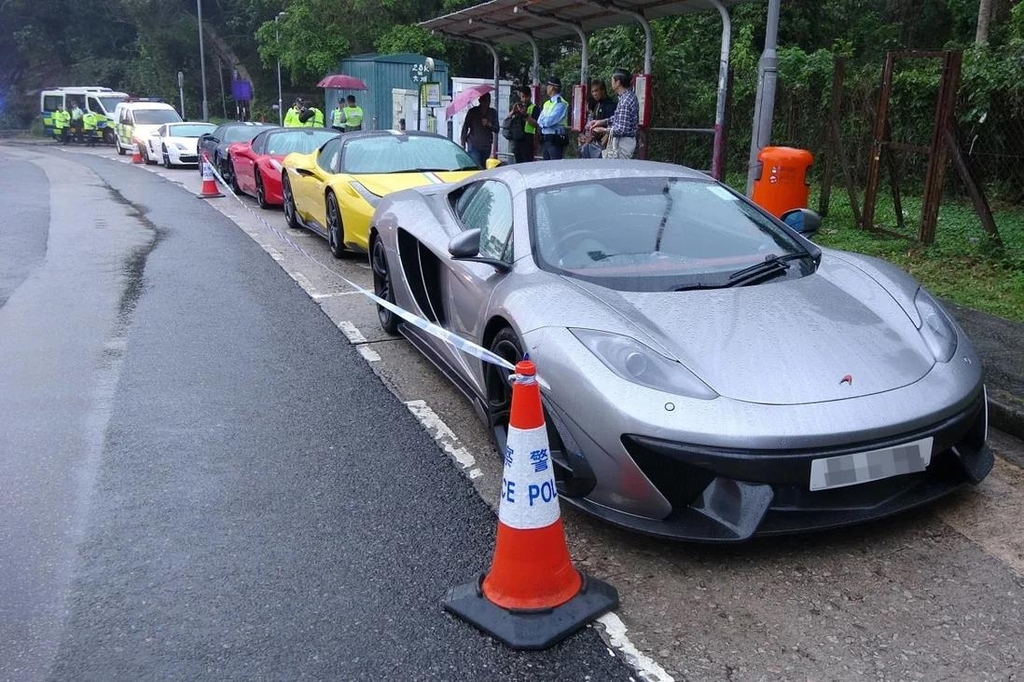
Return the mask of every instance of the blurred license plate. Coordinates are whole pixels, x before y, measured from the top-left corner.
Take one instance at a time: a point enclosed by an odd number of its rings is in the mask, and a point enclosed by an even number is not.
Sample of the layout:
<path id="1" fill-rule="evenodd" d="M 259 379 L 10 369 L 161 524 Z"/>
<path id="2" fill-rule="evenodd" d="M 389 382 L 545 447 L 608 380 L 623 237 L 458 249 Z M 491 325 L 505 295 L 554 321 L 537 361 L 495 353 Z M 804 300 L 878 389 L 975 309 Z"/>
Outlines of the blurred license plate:
<path id="1" fill-rule="evenodd" d="M 929 437 L 924 439 L 890 448 L 813 460 L 811 464 L 810 487 L 812 491 L 844 487 L 925 470 L 930 462 L 933 438 Z"/>

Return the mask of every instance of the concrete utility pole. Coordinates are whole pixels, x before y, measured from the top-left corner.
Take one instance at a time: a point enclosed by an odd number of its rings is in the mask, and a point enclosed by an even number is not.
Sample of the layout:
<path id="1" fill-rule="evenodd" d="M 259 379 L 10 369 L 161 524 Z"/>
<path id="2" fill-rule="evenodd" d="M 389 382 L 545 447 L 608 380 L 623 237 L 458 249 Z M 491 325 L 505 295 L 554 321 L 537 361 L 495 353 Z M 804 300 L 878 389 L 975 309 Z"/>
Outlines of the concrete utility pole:
<path id="1" fill-rule="evenodd" d="M 201 9 L 201 0 L 196 0 L 197 6 L 198 29 L 199 37 L 199 46 L 201 67 L 202 85 L 202 115 L 204 121 L 208 121 L 209 117 L 206 82 L 205 59 L 203 40 L 202 18 Z"/>
<path id="2" fill-rule="evenodd" d="M 764 50 L 759 63 L 759 72 L 748 169 L 747 196 L 752 194 L 754 181 L 759 177 L 760 169 L 757 157 L 761 149 L 770 143 L 776 91 L 778 62 L 777 53 L 777 39 L 781 0 L 769 0 Z"/>
<path id="3" fill-rule="evenodd" d="M 280 11 L 275 17 L 275 34 L 278 50 L 278 55 L 276 67 L 277 76 L 278 96 L 279 125 L 283 125 L 283 103 L 281 77 L 281 69 L 279 43 L 280 44 L 278 23 L 279 19 L 288 13 L 284 11 Z"/>

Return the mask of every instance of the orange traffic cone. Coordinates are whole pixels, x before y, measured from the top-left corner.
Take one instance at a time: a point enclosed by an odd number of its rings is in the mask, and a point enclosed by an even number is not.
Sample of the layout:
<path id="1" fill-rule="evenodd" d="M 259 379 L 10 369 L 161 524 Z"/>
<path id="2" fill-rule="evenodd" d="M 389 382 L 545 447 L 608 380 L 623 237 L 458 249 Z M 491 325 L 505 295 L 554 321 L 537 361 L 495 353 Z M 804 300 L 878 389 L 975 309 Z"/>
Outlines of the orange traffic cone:
<path id="1" fill-rule="evenodd" d="M 131 160 L 131 164 L 143 164 L 143 159 L 138 145 L 134 145 Z"/>
<path id="2" fill-rule="evenodd" d="M 446 609 L 515 649 L 545 649 L 560 641 L 602 614 L 619 606 L 617 591 L 608 584 L 581 574 L 573 567 L 566 544 L 540 396 L 534 364 L 527 359 L 517 363 L 513 389 L 495 551 L 489 573 L 476 582 L 449 589 L 444 605 Z"/>
<path id="3" fill-rule="evenodd" d="M 197 198 L 214 198 L 225 196 L 219 192 L 212 168 L 205 151 L 202 156 L 203 171 L 202 176 L 203 180 L 201 190 Z"/>

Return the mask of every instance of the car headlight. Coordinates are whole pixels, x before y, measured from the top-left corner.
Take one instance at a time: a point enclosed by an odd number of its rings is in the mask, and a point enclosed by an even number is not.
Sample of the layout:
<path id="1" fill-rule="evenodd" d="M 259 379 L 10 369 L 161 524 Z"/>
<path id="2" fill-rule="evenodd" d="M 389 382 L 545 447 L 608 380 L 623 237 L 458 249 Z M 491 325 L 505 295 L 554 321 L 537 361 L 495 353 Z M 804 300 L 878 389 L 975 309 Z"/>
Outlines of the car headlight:
<path id="1" fill-rule="evenodd" d="M 283 172 L 283 167 L 280 162 L 275 159 L 270 159 L 269 162 L 270 166 L 279 172 Z"/>
<path id="2" fill-rule="evenodd" d="M 352 181 L 350 184 L 360 196 L 372 206 L 376 207 L 379 203 L 382 197 L 368 190 L 364 185 L 357 181 Z"/>
<path id="3" fill-rule="evenodd" d="M 570 332 L 593 353 L 614 373 L 624 379 L 654 389 L 678 395 L 705 400 L 717 398 L 717 394 L 682 364 L 664 356 L 637 340 L 626 336 L 587 329 L 570 328 Z"/>
<path id="4" fill-rule="evenodd" d="M 937 301 L 923 288 L 919 288 L 914 302 L 921 319 L 919 331 L 936 360 L 944 363 L 949 361 L 955 352 L 957 344 L 957 335 L 953 325 Z"/>

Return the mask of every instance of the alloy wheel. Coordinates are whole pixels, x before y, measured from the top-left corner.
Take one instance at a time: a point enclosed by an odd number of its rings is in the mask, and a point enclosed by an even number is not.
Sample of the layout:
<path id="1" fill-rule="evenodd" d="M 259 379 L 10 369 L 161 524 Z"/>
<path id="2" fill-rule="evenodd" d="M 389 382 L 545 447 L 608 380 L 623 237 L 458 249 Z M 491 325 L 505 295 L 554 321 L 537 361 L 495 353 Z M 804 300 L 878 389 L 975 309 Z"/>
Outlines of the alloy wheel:
<path id="1" fill-rule="evenodd" d="M 344 243 L 344 235 L 341 226 L 340 213 L 336 198 L 333 193 L 328 193 L 326 200 L 327 204 L 327 225 L 328 239 L 332 255 L 336 258 L 341 258 L 346 250 Z"/>
<path id="2" fill-rule="evenodd" d="M 371 269 L 373 274 L 374 292 L 380 298 L 391 303 L 395 303 L 395 299 L 387 261 L 386 250 L 382 241 L 378 238 L 374 240 L 371 252 Z M 396 334 L 398 330 L 399 318 L 393 312 L 378 304 L 377 311 L 379 322 L 383 330 L 390 334 Z"/>

